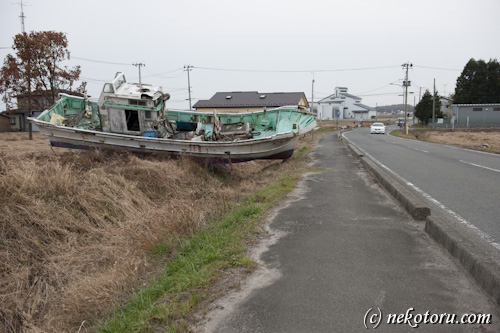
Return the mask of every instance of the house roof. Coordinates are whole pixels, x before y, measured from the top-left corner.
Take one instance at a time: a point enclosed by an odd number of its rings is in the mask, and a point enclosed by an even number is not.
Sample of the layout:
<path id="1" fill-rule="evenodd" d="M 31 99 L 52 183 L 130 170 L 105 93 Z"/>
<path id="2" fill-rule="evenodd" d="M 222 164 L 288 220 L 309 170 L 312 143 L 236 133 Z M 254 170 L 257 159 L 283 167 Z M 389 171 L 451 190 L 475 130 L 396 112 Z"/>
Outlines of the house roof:
<path id="1" fill-rule="evenodd" d="M 331 94 L 333 95 L 330 95 L 318 101 L 318 103 L 327 102 L 333 103 L 335 98 L 335 94 Z"/>
<path id="2" fill-rule="evenodd" d="M 360 100 L 361 100 L 361 98 L 357 96 L 346 93 L 341 93 L 339 94 L 353 99 Z"/>
<path id="3" fill-rule="evenodd" d="M 357 103 L 353 104 L 364 109 L 368 110 L 372 110 L 373 108 L 369 106 L 359 103 Z"/>
<path id="4" fill-rule="evenodd" d="M 319 102 L 326 102 L 330 103 L 337 102 L 342 102 L 341 97 L 336 97 L 336 96 L 337 95 L 333 94 L 320 100 Z M 351 94 L 345 93 L 340 93 L 341 96 L 342 96 L 356 100 L 361 100 L 361 98 L 357 96 Z"/>
<path id="5" fill-rule="evenodd" d="M 307 101 L 303 92 L 286 92 L 264 93 L 260 93 L 256 91 L 250 91 L 244 92 L 240 91 L 238 92 L 218 92 L 209 100 L 200 100 L 193 105 L 194 108 L 207 108 L 216 107 L 220 108 L 229 107 L 276 107 L 290 105 L 298 105 L 302 98 L 307 105 Z"/>

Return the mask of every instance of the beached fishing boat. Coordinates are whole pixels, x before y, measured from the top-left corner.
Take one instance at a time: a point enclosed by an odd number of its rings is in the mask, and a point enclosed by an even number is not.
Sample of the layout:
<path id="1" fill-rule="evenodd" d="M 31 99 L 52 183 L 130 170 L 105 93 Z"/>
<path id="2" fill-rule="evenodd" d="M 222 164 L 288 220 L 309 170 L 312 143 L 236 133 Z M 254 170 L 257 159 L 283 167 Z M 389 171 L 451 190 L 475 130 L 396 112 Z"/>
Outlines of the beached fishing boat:
<path id="1" fill-rule="evenodd" d="M 292 156 L 299 136 L 316 128 L 316 122 L 312 114 L 296 107 L 282 107 L 274 109 L 241 113 L 225 113 L 170 110 L 165 105 L 169 97 L 160 86 L 127 82 L 123 73 L 117 73 L 113 81 L 105 84 L 97 102 L 91 101 L 87 98 L 60 93 L 60 98 L 53 107 L 45 111 L 36 118 L 28 118 L 39 127 L 41 133 L 47 135 L 52 146 L 81 149 L 99 149 L 124 150 L 141 153 L 167 153 L 177 155 L 186 155 L 204 163 L 232 163 L 260 159 L 286 159 Z"/>

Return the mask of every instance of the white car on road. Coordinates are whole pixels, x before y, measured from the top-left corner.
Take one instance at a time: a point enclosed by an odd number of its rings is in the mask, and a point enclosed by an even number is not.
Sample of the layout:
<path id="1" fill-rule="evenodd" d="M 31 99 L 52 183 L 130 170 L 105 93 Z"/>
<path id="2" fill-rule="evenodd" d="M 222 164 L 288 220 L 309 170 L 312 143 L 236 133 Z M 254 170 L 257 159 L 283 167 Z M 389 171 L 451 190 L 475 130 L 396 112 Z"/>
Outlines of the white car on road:
<path id="1" fill-rule="evenodd" d="M 382 123 L 373 123 L 370 128 L 370 133 L 373 134 L 382 133 L 380 134 L 385 134 L 385 125 Z"/>

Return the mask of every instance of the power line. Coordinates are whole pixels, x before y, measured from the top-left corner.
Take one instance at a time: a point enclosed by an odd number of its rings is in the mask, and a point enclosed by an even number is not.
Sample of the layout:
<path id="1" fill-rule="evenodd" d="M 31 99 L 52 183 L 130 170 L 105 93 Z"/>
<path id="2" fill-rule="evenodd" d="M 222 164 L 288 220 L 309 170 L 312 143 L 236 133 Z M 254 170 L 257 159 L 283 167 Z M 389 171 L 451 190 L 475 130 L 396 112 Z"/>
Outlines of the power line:
<path id="1" fill-rule="evenodd" d="M 72 56 L 72 58 L 81 60 L 93 62 L 106 64 L 121 65 L 129 66 L 133 66 L 135 64 L 127 63 L 110 62 L 106 61 L 96 60 L 85 58 L 80 57 Z"/>
<path id="2" fill-rule="evenodd" d="M 105 80 L 97 79 L 89 78 L 81 76 L 78 78 L 90 81 L 93 81 L 101 83 L 104 82 L 104 83 L 109 81 L 110 80 Z"/>
<path id="3" fill-rule="evenodd" d="M 424 66 L 418 65 L 414 65 L 414 67 L 422 68 L 427 69 L 441 70 L 450 71 L 456 71 L 460 72 L 463 70 L 458 69 L 442 68 L 438 67 Z"/>
<path id="4" fill-rule="evenodd" d="M 181 74 L 174 76 L 170 76 L 154 75 L 146 75 L 142 77 L 151 77 L 165 79 L 172 79 L 181 77 L 185 74 Z"/>
<path id="5" fill-rule="evenodd" d="M 400 67 L 399 65 L 395 66 L 391 66 L 368 67 L 360 68 L 338 69 L 329 69 L 307 70 L 268 70 L 246 69 L 238 69 L 216 68 L 204 67 L 192 66 L 192 68 L 200 69 L 205 70 L 222 71 L 239 72 L 250 72 L 273 73 L 306 73 L 331 72 L 355 71 L 382 69 Z"/>
<path id="6" fill-rule="evenodd" d="M 184 70 L 181 68 L 177 68 L 173 70 L 166 71 L 158 73 L 152 72 L 149 70 L 145 68 L 145 71 L 150 73 L 150 74 L 143 77 L 150 77 L 169 78 L 174 78 L 178 77 L 183 76 L 183 74 L 176 76 L 171 77 L 167 77 L 163 76 L 163 75 L 172 73 Z"/>
<path id="7" fill-rule="evenodd" d="M 391 85 L 388 84 L 387 85 L 374 89 L 367 91 L 356 94 L 353 95 L 360 95 L 364 94 L 378 90 L 385 88 Z"/>
<path id="8" fill-rule="evenodd" d="M 391 93 L 386 93 L 370 94 L 356 94 L 356 96 L 375 96 L 392 95 L 399 95 L 402 93 L 400 92 L 389 92 Z"/>
<path id="9" fill-rule="evenodd" d="M 190 68 L 194 68 L 204 70 L 220 71 L 237 72 L 245 72 L 268 73 L 307 73 L 332 72 L 355 71 L 373 70 L 393 68 L 400 67 L 400 65 L 390 65 L 388 66 L 362 67 L 358 68 L 332 69 L 301 70 L 271 70 L 249 69 L 238 69 L 220 68 L 206 67 L 190 66 Z M 130 63 L 122 63 L 91 59 L 81 57 L 73 56 L 73 58 L 81 60 L 105 64 L 122 65 L 130 66 L 135 65 Z M 440 70 L 451 71 L 461 71 L 460 69 L 456 69 L 437 67 L 418 65 L 413 65 L 416 67 L 426 69 Z M 182 69 L 181 68 L 159 73 L 154 73 L 150 75 L 160 77 L 165 74 L 171 73 Z M 5 49 L 11 48 L 9 47 L 5 47 Z M 4 47 L 0 47 L 2 50 Z M 165 77 L 168 78 L 173 78 L 171 77 Z"/>

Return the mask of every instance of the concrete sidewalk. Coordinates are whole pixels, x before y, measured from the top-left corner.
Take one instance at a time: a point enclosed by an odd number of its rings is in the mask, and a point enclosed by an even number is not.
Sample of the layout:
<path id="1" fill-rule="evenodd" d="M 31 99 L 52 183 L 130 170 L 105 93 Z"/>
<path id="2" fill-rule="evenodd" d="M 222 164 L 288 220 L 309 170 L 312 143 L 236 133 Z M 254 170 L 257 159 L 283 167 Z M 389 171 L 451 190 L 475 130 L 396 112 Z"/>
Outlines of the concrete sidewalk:
<path id="1" fill-rule="evenodd" d="M 299 197 L 277 213 L 270 226 L 270 235 L 276 240 L 260 256 L 261 268 L 243 287 L 241 291 L 220 301 L 215 307 L 220 309 L 209 314 L 210 320 L 206 326 L 206 332 L 356 332 L 374 327 L 380 313 L 382 321 L 378 329 L 383 332 L 396 332 L 409 331 L 419 317 L 408 320 L 407 310 L 413 308 L 412 315 L 429 315 L 456 314 L 458 321 L 465 314 L 491 314 L 491 324 L 420 324 L 418 330 L 424 332 L 500 332 L 500 323 L 498 309 L 439 246 L 424 232 L 424 222 L 417 222 L 376 183 L 372 176 L 366 173 L 360 163 L 333 132 L 322 137 L 314 156 L 316 166 L 327 171 L 309 175 L 295 193 Z M 405 324 L 387 324 L 387 316 L 391 314 L 403 314 L 407 319 Z"/>

